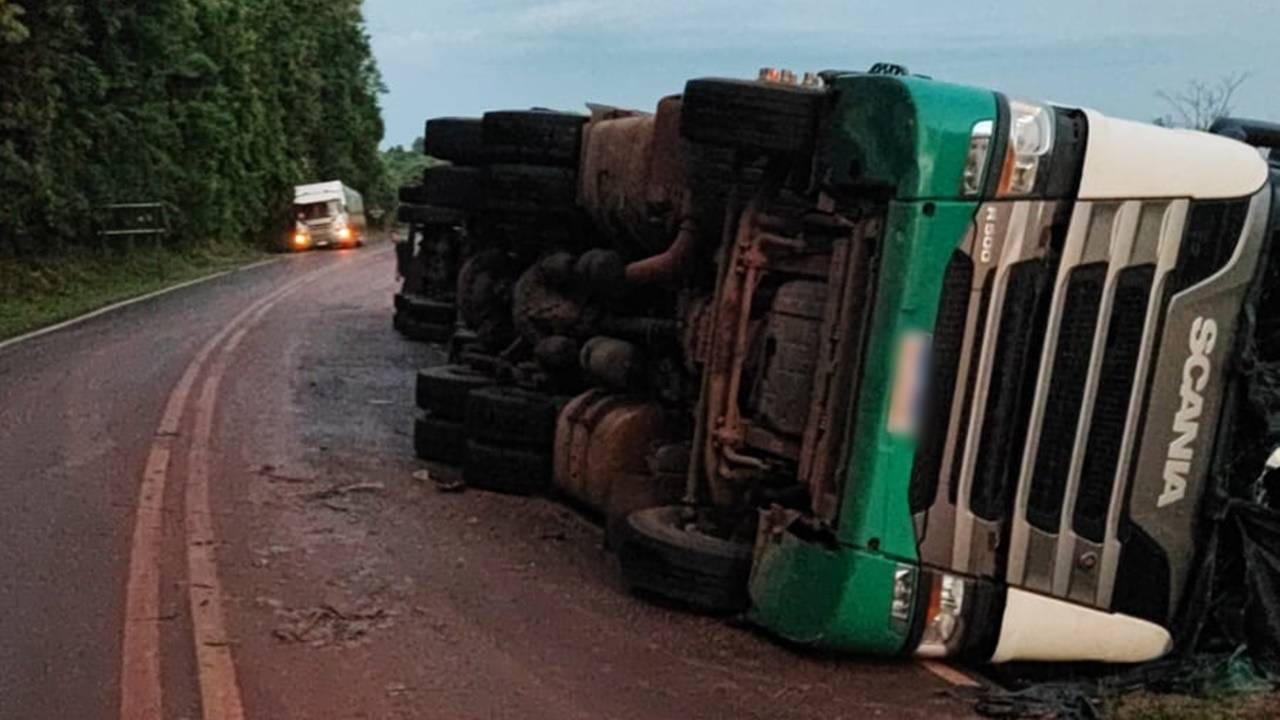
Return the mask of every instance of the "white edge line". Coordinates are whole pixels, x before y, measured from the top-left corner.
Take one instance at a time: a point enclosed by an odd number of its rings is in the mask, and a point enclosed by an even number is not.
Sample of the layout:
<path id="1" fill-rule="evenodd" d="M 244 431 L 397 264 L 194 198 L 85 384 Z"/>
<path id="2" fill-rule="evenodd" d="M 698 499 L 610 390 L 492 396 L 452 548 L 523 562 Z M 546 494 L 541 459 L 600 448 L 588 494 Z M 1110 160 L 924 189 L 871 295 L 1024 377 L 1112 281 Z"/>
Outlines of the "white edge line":
<path id="1" fill-rule="evenodd" d="M 954 686 L 975 688 L 982 687 L 982 683 L 966 673 L 948 664 L 932 660 L 922 660 L 917 663 L 931 673 Z"/>
<path id="2" fill-rule="evenodd" d="M 115 303 L 67 320 L 0 342 L 0 351 L 19 344 L 74 326 L 103 315 L 183 289 L 236 273 L 246 271 L 283 260 L 286 256 L 269 258 L 243 266 L 210 274 Z"/>

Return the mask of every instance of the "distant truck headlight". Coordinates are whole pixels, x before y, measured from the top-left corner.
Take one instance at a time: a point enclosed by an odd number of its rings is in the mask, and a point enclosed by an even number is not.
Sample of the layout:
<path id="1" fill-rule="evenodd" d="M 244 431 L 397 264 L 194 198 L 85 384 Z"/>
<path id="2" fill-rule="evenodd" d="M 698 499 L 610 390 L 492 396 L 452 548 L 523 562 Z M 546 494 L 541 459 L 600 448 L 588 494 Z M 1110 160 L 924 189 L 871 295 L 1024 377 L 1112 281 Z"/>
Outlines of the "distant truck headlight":
<path id="1" fill-rule="evenodd" d="M 350 227 L 345 226 L 338 229 L 337 234 L 339 240 L 344 241 L 348 241 L 352 239 L 353 235 L 352 231 Z"/>
<path id="2" fill-rule="evenodd" d="M 307 234 L 303 232 L 296 232 L 293 236 L 293 244 L 298 247 L 303 247 L 307 245 L 309 241 L 309 238 Z"/>

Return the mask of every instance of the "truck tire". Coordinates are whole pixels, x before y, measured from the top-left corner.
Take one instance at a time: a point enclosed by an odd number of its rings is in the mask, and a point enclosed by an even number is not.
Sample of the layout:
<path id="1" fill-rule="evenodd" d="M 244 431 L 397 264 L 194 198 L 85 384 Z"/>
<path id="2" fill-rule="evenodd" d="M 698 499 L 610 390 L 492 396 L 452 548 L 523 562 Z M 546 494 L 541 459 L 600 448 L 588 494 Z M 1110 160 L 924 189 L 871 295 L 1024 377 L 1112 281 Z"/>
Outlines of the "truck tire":
<path id="1" fill-rule="evenodd" d="M 412 317 L 408 312 L 397 312 L 393 319 L 393 326 L 407 339 L 419 342 L 434 343 L 446 343 L 451 337 L 455 328 L 452 323 L 445 324 L 425 322 Z"/>
<path id="2" fill-rule="evenodd" d="M 429 413 L 416 419 L 414 426 L 414 446 L 416 456 L 420 459 L 458 465 L 465 458 L 466 438 L 462 423 L 437 417 Z"/>
<path id="3" fill-rule="evenodd" d="M 490 165 L 486 181 L 486 210 L 502 212 L 523 212 L 536 213 L 563 211 L 576 205 L 577 184 L 576 171 L 571 169 L 524 164 Z"/>
<path id="4" fill-rule="evenodd" d="M 470 236 L 486 246 L 509 248 L 536 246 L 541 248 L 576 249 L 589 247 L 588 234 L 584 228 L 585 223 L 577 208 L 562 208 L 558 211 L 550 210 L 543 212 L 488 212 L 479 214 L 474 218 L 470 227 Z"/>
<path id="5" fill-rule="evenodd" d="M 692 141 L 722 147 L 730 147 L 769 154 L 802 155 L 812 152 L 822 111 L 828 100 L 828 94 L 821 89 L 764 82 L 714 78 L 692 79 L 686 84 L 681 119 L 681 135 Z"/>
<path id="6" fill-rule="evenodd" d="M 415 396 L 417 406 L 429 412 L 435 417 L 461 423 L 465 420 L 468 395 L 471 391 L 492 384 L 494 380 L 463 365 L 445 365 L 422 369 L 418 373 Z"/>
<path id="7" fill-rule="evenodd" d="M 469 487 L 507 494 L 520 495 L 533 495 L 545 493 L 550 485 L 552 459 L 549 452 L 544 452 L 495 446 L 469 439 L 467 443 L 465 462 L 463 468 L 463 479 Z"/>
<path id="8" fill-rule="evenodd" d="M 468 439 L 496 446 L 516 448 L 530 448 L 549 452 L 554 441 L 557 417 L 563 403 L 558 397 L 514 387 L 501 387 L 493 386 L 472 391 L 467 400 L 465 426 Z"/>
<path id="9" fill-rule="evenodd" d="M 440 166 L 425 169 L 423 176 L 424 198 L 427 204 L 448 208 L 467 210 L 474 210 L 482 208 L 484 199 L 484 174 L 481 169 L 472 167 Z"/>
<path id="10" fill-rule="evenodd" d="M 610 544 L 617 552 L 623 577 L 630 589 L 680 603 L 697 610 L 715 614 L 727 614 L 744 611 L 749 603 L 748 586 L 754 548 L 749 544 L 722 539 L 686 526 L 687 509 L 678 505 L 638 510 L 614 525 Z"/>
<path id="11" fill-rule="evenodd" d="M 735 187 L 742 202 L 749 201 L 761 184 L 764 173 L 764 157 L 741 163 L 735 162 L 735 154 L 732 149 L 694 143 L 687 143 L 687 158 L 689 183 L 695 197 L 695 202 L 718 204 L 722 210 L 725 202 Z"/>
<path id="12" fill-rule="evenodd" d="M 427 120 L 424 133 L 424 151 L 426 155 L 461 165 L 476 165 L 484 162 L 484 146 L 482 138 L 482 121 L 478 118 L 443 117 Z"/>
<path id="13" fill-rule="evenodd" d="M 457 316 L 455 304 L 415 295 L 403 295 L 401 301 L 403 305 L 403 310 L 409 317 L 420 322 L 432 324 L 454 326 Z"/>
<path id="14" fill-rule="evenodd" d="M 401 204 L 418 205 L 426 204 L 424 193 L 424 187 L 420 184 L 406 185 L 400 187 L 397 194 L 398 200 Z"/>
<path id="15" fill-rule="evenodd" d="M 462 224 L 466 219 L 466 214 L 458 209 L 421 204 L 401 204 L 397 210 L 397 222 L 416 225 L 435 226 L 456 226 Z"/>
<path id="16" fill-rule="evenodd" d="M 466 326 L 476 332 L 483 347 L 494 351 L 509 341 L 512 331 L 511 294 L 519 266 L 509 254 L 503 251 L 491 248 L 480 252 L 469 258 L 459 270 L 456 283 L 459 314 Z"/>
<path id="17" fill-rule="evenodd" d="M 492 163 L 526 163 L 577 168 L 581 148 L 582 131 L 587 118 L 581 115 L 541 110 L 524 111 L 497 111 L 484 114 L 482 132 L 486 155 Z"/>

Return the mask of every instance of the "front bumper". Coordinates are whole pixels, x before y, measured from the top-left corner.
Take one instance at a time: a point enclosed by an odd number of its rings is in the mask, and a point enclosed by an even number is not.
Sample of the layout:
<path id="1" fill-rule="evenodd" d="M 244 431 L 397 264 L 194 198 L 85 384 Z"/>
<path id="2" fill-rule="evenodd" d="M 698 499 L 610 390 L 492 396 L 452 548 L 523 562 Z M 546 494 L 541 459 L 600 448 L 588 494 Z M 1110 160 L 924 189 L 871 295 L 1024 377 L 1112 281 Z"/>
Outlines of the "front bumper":
<path id="1" fill-rule="evenodd" d="M 882 555 L 832 543 L 804 541 L 789 529 L 772 528 L 762 521 L 750 583 L 751 621 L 791 642 L 842 651 L 878 655 L 895 655 L 906 651 L 910 633 L 910 618 L 905 622 L 894 618 L 893 600 L 895 576 L 899 564 Z"/>
<path id="2" fill-rule="evenodd" d="M 897 561 L 878 553 L 827 542 L 820 538 L 802 539 L 789 528 L 770 527 L 762 521 L 750 585 L 752 621 L 787 641 L 844 652 L 885 656 L 913 654 L 924 657 L 952 657 L 974 662 L 1042 661 L 1130 663 L 1154 660 L 1169 652 L 1173 642 L 1168 630 L 1151 622 L 973 578 L 963 578 Z M 945 633 L 939 638 L 932 622 L 939 608 L 937 586 L 945 578 L 964 587 L 951 598 L 962 597 Z"/>

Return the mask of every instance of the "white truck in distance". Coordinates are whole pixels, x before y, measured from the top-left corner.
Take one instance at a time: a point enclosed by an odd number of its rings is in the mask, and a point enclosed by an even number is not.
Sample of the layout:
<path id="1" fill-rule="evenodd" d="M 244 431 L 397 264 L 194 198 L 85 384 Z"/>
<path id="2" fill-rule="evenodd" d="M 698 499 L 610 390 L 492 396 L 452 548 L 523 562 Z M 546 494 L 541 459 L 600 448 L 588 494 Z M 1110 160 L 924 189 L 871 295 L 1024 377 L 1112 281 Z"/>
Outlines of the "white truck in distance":
<path id="1" fill-rule="evenodd" d="M 367 226 L 363 200 L 361 194 L 339 181 L 326 182 L 296 186 L 293 206 L 295 225 L 289 245 L 293 250 L 335 246 L 349 247 L 362 245 Z"/>

